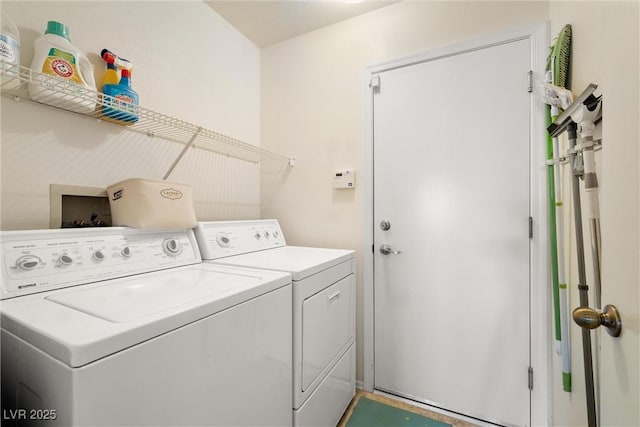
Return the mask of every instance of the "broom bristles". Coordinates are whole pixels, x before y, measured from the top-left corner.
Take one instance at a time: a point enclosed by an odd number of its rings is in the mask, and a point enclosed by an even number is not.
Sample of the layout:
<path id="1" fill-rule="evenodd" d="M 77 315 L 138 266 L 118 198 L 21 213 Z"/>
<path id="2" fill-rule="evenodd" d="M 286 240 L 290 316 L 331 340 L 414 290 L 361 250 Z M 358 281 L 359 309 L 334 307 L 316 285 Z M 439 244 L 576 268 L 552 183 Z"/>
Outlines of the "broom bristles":
<path id="1" fill-rule="evenodd" d="M 571 25 L 567 24 L 562 29 L 558 35 L 552 50 L 553 62 L 553 80 L 554 85 L 569 89 L 570 85 L 569 81 L 570 73 L 569 69 L 571 56 L 571 50 L 572 32 Z"/>

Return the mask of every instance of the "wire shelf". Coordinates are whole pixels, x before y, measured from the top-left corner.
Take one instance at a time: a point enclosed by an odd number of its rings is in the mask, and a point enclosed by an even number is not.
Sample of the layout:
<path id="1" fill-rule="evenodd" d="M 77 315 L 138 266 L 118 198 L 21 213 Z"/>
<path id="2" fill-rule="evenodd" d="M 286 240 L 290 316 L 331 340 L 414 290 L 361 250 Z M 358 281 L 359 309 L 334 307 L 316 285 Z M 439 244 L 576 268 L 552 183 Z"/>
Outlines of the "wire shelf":
<path id="1" fill-rule="evenodd" d="M 171 169 L 175 167 L 188 148 L 192 147 L 255 163 L 260 163 L 268 159 L 280 161 L 292 166 L 295 164 L 295 158 L 282 155 L 176 118 L 123 101 L 107 95 L 90 90 L 60 77 L 40 73 L 28 68 L 0 60 L 1 84 L 1 95 L 19 101 L 26 101 L 40 106 L 62 110 L 86 118 L 107 122 L 126 130 L 183 144 L 186 145 Z"/>

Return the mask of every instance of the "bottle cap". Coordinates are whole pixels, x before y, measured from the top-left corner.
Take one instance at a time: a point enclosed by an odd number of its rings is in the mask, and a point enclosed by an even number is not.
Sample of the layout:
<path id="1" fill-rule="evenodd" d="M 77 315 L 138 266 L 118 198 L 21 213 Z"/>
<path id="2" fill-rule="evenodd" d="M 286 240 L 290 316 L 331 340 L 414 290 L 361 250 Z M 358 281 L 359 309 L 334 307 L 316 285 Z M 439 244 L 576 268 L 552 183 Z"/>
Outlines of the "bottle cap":
<path id="1" fill-rule="evenodd" d="M 47 29 L 45 30 L 45 34 L 52 34 L 60 36 L 66 39 L 71 42 L 69 31 L 68 27 L 61 23 L 54 21 L 47 21 Z"/>

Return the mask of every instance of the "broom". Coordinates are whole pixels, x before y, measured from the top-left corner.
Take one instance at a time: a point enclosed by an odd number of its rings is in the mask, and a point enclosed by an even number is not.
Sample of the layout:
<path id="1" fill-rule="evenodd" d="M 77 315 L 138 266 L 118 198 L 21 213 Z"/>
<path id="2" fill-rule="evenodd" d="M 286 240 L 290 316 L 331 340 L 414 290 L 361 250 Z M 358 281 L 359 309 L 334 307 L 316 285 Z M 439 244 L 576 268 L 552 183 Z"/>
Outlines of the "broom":
<path id="1" fill-rule="evenodd" d="M 549 207 L 552 269 L 556 348 L 559 340 L 559 352 L 562 357 L 562 375 L 563 391 L 571 392 L 571 359 L 569 339 L 569 326 L 567 288 L 564 264 L 564 247 L 563 243 L 564 229 L 563 219 L 564 215 L 562 191 L 562 176 L 560 167 L 559 142 L 557 136 L 552 139 L 548 136 L 547 142 Z M 571 41 L 572 33 L 570 25 L 565 25 L 557 36 L 547 59 L 547 80 L 555 86 L 569 89 L 569 67 L 571 56 Z M 548 121 L 553 122 L 559 114 L 559 109 L 556 104 L 548 105 Z"/>

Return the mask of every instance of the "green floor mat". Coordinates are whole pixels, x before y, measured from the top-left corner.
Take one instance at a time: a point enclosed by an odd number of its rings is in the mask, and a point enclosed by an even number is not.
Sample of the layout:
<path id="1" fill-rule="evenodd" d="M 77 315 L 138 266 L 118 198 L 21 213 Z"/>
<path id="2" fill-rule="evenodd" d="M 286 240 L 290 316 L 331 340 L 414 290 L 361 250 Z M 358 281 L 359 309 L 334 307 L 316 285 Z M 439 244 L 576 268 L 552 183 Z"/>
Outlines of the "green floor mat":
<path id="1" fill-rule="evenodd" d="M 452 425 L 410 412 L 369 399 L 361 397 L 353 411 L 347 423 L 346 427 L 394 427 L 398 426 L 407 427 L 450 427 Z"/>

